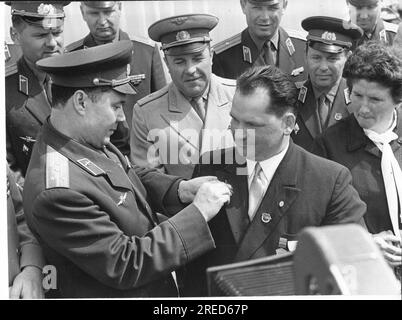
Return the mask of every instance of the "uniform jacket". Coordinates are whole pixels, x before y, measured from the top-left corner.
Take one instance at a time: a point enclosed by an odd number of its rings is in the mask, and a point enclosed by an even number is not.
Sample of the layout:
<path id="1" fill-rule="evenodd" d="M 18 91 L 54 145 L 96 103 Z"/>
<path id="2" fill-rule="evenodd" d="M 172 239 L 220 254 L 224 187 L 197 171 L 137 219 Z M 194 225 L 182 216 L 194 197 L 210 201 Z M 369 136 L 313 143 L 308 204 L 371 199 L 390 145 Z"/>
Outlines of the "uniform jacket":
<path id="1" fill-rule="evenodd" d="M 296 123 L 297 123 L 296 129 L 292 134 L 293 141 L 304 148 L 308 151 L 311 151 L 312 145 L 315 137 L 321 133 L 317 103 L 318 96 L 316 99 L 312 86 L 311 81 L 309 79 L 300 87 L 299 92 L 297 110 L 298 114 Z M 350 104 L 349 93 L 345 79 L 342 78 L 339 85 L 338 90 L 331 108 L 328 121 L 327 128 L 333 125 L 349 115 L 348 106 Z"/>
<path id="2" fill-rule="evenodd" d="M 128 125 L 131 126 L 131 122 L 134 104 L 140 99 L 162 88 L 166 85 L 167 81 L 165 72 L 163 68 L 161 56 L 158 47 L 150 45 L 150 43 L 145 43 L 143 39 L 131 40 L 133 44 L 133 54 L 129 72 L 130 75 L 145 75 L 145 79 L 143 80 L 136 86 L 137 94 L 128 96 L 127 102 L 124 108 Z M 89 47 L 93 47 L 97 45 L 91 34 L 89 34 L 84 38 L 79 40 L 65 47 L 67 51 L 73 51 Z M 119 40 L 130 40 L 128 34 L 121 30 L 119 32 Z"/>
<path id="3" fill-rule="evenodd" d="M 247 69 L 254 65 L 260 53 L 252 39 L 247 28 L 240 33 L 214 46 L 213 69 L 213 73 L 219 76 L 232 79 L 235 79 Z M 292 80 L 297 81 L 304 81 L 307 77 L 307 72 L 305 69 L 305 55 L 306 41 L 305 37 L 295 33 L 288 34 L 283 28 L 279 27 L 279 39 L 277 67 L 287 74 L 291 76 Z"/>
<path id="4" fill-rule="evenodd" d="M 231 104 L 235 89 L 235 82 L 229 79 L 225 79 L 212 75 L 210 84 L 210 88 L 207 100 L 207 111 L 204 123 L 189 102 L 179 91 L 173 82 L 164 88 L 139 101 L 135 106 L 130 140 L 132 161 L 142 167 L 154 167 L 169 174 L 180 176 L 186 178 L 191 178 L 194 168 L 194 164 L 198 163 L 199 157 L 202 153 L 227 146 L 233 146 L 233 139 L 228 128 L 230 121 L 230 114 Z"/>
<path id="5" fill-rule="evenodd" d="M 398 25 L 396 24 L 387 22 L 381 19 L 379 19 L 376 26 L 374 31 L 370 39 L 368 39 L 364 34 L 361 38 L 354 42 L 353 46 L 353 50 L 354 49 L 358 46 L 370 40 L 383 42 L 382 43 L 385 45 L 389 45 L 388 46 L 392 45 L 398 29 Z"/>
<path id="6" fill-rule="evenodd" d="M 207 267 L 264 257 L 275 254 L 281 238 L 293 241 L 302 228 L 309 226 L 318 226 L 360 222 L 366 208 L 351 184 L 350 172 L 344 167 L 331 161 L 320 158 L 308 152 L 291 142 L 288 150 L 276 171 L 265 195 L 251 224 L 248 215 L 248 186 L 247 165 L 245 160 L 231 149 L 222 151 L 222 157 L 217 159 L 218 153 L 214 154 L 215 163 L 224 163 L 213 165 L 199 165 L 195 170 L 195 176 L 205 176 L 210 175 L 217 176 L 220 181 L 225 181 L 233 187 L 233 194 L 229 203 L 209 223 L 216 245 L 216 249 L 208 253 L 186 266 L 184 273 L 184 295 L 204 295 L 206 291 L 205 272 Z M 235 159 L 234 164 L 225 164 L 225 159 Z"/>
<path id="7" fill-rule="evenodd" d="M 12 171 L 20 172 L 24 177 L 28 166 L 34 142 L 39 131 L 46 118 L 50 113 L 51 106 L 37 78 L 32 71 L 23 57 L 18 60 L 15 71 L 7 76 L 5 83 L 6 115 L 6 134 L 7 160 Z M 16 183 L 23 184 L 23 179 L 18 179 Z"/>
<path id="8" fill-rule="evenodd" d="M 29 229 L 26 222 L 22 205 L 22 194 L 14 179 L 11 171 L 7 168 L 7 223 L 8 247 L 9 285 L 11 286 L 15 278 L 25 266 L 35 266 L 42 269 L 45 263 L 41 248 L 38 242 Z"/>
<path id="9" fill-rule="evenodd" d="M 57 284 L 61 297 L 138 297 L 173 296 L 178 294 L 170 272 L 215 246 L 206 222 L 196 207 L 192 204 L 168 220 L 162 215 L 151 210 L 146 190 L 139 177 L 125 160 L 122 154 L 111 144 L 106 147 L 105 152 L 118 158 L 119 165 L 109 158 L 59 133 L 47 121 L 35 145 L 24 188 L 24 208 L 29 226 L 43 247 L 46 258 L 56 267 L 58 276 Z M 152 180 L 157 186 L 153 191 L 158 199 L 164 199 L 168 189 L 175 188 L 177 200 L 177 177 L 166 176 L 154 170 L 148 170 L 142 180 L 147 181 Z"/>
<path id="10" fill-rule="evenodd" d="M 381 168 L 381 158 L 382 154 L 376 145 L 366 136 L 353 115 L 351 115 L 334 126 L 329 129 L 325 134 L 317 138 L 312 151 L 317 154 L 337 162 L 349 168 L 352 174 L 353 184 L 362 199 L 367 205 L 367 212 L 365 216 L 365 222 L 369 232 L 374 234 L 386 230 L 393 230 L 388 211 L 388 207 L 382 173 Z M 398 111 L 398 122 L 395 130 L 399 137 L 398 139 L 391 142 L 391 147 L 400 166 L 402 167 L 402 110 Z"/>

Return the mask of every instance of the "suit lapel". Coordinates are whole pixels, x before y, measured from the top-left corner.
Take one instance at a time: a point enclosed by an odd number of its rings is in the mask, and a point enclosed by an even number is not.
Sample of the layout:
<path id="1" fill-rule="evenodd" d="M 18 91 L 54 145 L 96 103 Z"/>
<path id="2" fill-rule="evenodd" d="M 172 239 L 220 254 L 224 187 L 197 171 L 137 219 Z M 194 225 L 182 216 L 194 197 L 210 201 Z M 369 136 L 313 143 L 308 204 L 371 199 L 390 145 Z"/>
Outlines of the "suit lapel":
<path id="1" fill-rule="evenodd" d="M 244 158 L 237 154 L 235 148 L 232 148 L 235 154 L 233 159 L 239 159 L 240 161 L 225 166 L 223 171 L 216 172 L 220 181 L 224 181 L 233 187 L 233 195 L 229 203 L 225 208 L 225 212 L 234 238 L 236 243 L 239 244 L 246 231 L 249 224 L 249 220 L 247 212 L 248 204 L 248 183 L 247 166 Z"/>
<path id="2" fill-rule="evenodd" d="M 289 170 L 289 168 L 297 168 L 296 151 L 292 142 L 290 142 L 289 148 L 284 158 L 277 169 L 266 193 L 256 213 L 239 246 L 235 261 L 242 261 L 252 258 L 253 254 L 261 247 L 268 238 L 271 239 L 264 249 L 264 255 L 274 254 L 275 250 L 278 246 L 279 237 L 283 233 L 284 229 L 281 225 L 282 218 L 287 214 L 289 209 L 297 197 L 300 191 L 296 185 L 297 181 L 297 177 L 293 170 Z M 268 214 L 272 219 L 267 223 L 263 222 L 262 216 Z"/>
<path id="3" fill-rule="evenodd" d="M 258 58 L 260 53 L 257 48 L 249 33 L 248 28 L 242 32 L 241 36 L 243 56 L 243 60 L 249 67 L 253 65 L 253 66 L 257 66 L 255 64 Z M 245 50 L 250 53 L 251 57 L 251 64 L 250 62 L 245 60 L 245 56 L 244 55 L 245 51 L 243 50 Z"/>
<path id="4" fill-rule="evenodd" d="M 230 112 L 231 104 L 220 83 L 219 83 L 213 74 L 211 78 L 210 90 L 207 103 L 207 111 L 204 123 L 204 126 L 200 143 L 201 147 L 200 154 L 213 150 L 221 148 L 228 148 L 233 146 L 233 142 L 231 134 L 228 129 L 230 122 Z M 225 146 L 222 145 L 222 139 L 225 138 Z"/>
<path id="5" fill-rule="evenodd" d="M 314 138 L 320 134 L 320 130 L 318 121 L 317 116 L 317 108 L 316 101 L 312 86 L 309 79 L 305 84 L 307 90 L 305 102 L 301 104 L 301 108 L 299 109 L 299 113 L 301 118 L 305 124 L 310 134 Z"/>
<path id="6" fill-rule="evenodd" d="M 279 69 L 285 73 L 289 75 L 290 75 L 295 68 L 295 63 L 290 54 L 288 48 L 286 44 L 286 39 L 290 39 L 288 35 L 284 29 L 280 27 L 279 30 L 279 44 L 278 48 L 279 52 L 278 56 L 278 60 L 277 64 Z"/>
<path id="7" fill-rule="evenodd" d="M 33 72 L 29 67 L 24 58 L 22 57 L 18 62 L 19 77 L 25 77 L 28 82 L 27 89 L 28 87 L 28 98 L 25 103 L 25 107 L 30 114 L 42 125 L 50 113 L 50 108 L 51 108 L 43 90 L 36 76 Z"/>

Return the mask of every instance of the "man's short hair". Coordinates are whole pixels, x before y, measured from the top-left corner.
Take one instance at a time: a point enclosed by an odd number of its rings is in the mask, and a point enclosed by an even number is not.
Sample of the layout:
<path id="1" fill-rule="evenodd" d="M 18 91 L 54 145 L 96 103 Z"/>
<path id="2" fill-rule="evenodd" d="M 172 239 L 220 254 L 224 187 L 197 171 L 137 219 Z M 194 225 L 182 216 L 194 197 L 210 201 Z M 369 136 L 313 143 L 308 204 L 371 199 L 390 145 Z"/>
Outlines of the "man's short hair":
<path id="1" fill-rule="evenodd" d="M 237 80 L 237 90 L 243 95 L 249 95 L 255 92 L 256 88 L 262 88 L 268 91 L 272 102 L 268 112 L 273 113 L 279 117 L 290 111 L 296 115 L 297 89 L 295 85 L 291 80 L 290 77 L 276 67 L 269 65 L 271 66 L 253 67 L 247 70 L 242 74 L 241 74 Z"/>
<path id="2" fill-rule="evenodd" d="M 392 97 L 395 103 L 402 102 L 402 60 L 397 57 L 397 55 L 392 52 L 392 49 L 376 41 L 370 41 L 358 47 L 348 59 L 345 64 L 343 75 L 346 78 L 349 88 L 352 89 L 354 83 L 359 80 L 365 80 L 371 82 L 376 82 L 385 87 L 390 89 Z"/>
<path id="3" fill-rule="evenodd" d="M 52 84 L 51 90 L 52 96 L 52 107 L 60 106 L 64 106 L 77 90 L 82 90 L 88 95 L 92 102 L 96 103 L 100 97 L 99 93 L 108 91 L 113 89 L 106 87 L 94 87 L 82 88 L 66 87 L 58 85 Z"/>

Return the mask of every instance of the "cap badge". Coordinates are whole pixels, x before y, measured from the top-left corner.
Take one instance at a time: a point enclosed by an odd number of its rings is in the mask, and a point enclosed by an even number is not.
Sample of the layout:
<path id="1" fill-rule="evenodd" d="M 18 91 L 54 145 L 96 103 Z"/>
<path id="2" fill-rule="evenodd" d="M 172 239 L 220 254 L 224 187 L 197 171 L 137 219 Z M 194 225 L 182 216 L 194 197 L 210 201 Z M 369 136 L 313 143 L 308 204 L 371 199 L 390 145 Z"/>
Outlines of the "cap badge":
<path id="1" fill-rule="evenodd" d="M 131 72 L 131 65 L 129 64 L 127 64 L 126 69 L 127 76 L 129 76 Z"/>
<path id="2" fill-rule="evenodd" d="M 190 34 L 186 31 L 179 31 L 176 35 L 176 39 L 177 41 L 186 40 L 191 38 Z"/>
<path id="3" fill-rule="evenodd" d="M 170 20 L 170 22 L 177 25 L 181 25 L 187 21 L 188 19 L 188 17 L 177 17 L 177 18 Z"/>
<path id="4" fill-rule="evenodd" d="M 46 4 L 42 3 L 38 6 L 37 12 L 41 15 L 52 15 L 56 13 L 56 8 L 51 4 Z"/>
<path id="5" fill-rule="evenodd" d="M 330 32 L 326 31 L 322 34 L 321 38 L 325 40 L 334 41 L 336 40 L 336 36 L 335 33 Z"/>

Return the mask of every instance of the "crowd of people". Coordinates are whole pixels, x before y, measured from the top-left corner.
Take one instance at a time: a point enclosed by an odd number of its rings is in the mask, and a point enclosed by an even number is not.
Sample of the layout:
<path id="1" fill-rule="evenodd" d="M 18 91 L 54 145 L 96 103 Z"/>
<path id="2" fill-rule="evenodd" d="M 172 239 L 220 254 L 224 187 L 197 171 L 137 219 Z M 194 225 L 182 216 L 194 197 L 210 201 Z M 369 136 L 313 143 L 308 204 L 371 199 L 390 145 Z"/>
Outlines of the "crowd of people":
<path id="1" fill-rule="evenodd" d="M 242 32 L 216 44 L 211 41 L 210 30 L 219 27 L 219 18 L 207 13 L 192 13 L 160 19 L 148 27 L 148 36 L 157 46 L 131 39 L 120 27 L 122 4 L 118 1 L 82 1 L 80 6 L 82 17 L 88 26 L 89 35 L 68 45 L 63 44 L 64 10 L 69 1 L 10 1 L 12 20 L 10 34 L 14 44 L 6 47 L 6 106 L 7 196 L 10 298 L 45 298 L 191 297 L 207 295 L 206 268 L 279 254 L 284 250 L 293 251 L 300 231 L 306 227 L 353 223 L 361 225 L 370 233 L 396 278 L 400 277 L 402 260 L 402 26 L 382 20 L 380 0 L 346 0 L 350 16 L 349 20 L 326 16 L 305 17 L 300 25 L 308 35 L 287 31 L 281 26 L 282 15 L 286 15 L 288 0 L 238 0 L 248 25 Z M 163 63 L 169 72 L 171 80 L 166 79 Z"/>

